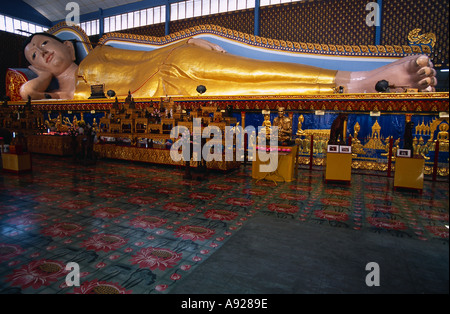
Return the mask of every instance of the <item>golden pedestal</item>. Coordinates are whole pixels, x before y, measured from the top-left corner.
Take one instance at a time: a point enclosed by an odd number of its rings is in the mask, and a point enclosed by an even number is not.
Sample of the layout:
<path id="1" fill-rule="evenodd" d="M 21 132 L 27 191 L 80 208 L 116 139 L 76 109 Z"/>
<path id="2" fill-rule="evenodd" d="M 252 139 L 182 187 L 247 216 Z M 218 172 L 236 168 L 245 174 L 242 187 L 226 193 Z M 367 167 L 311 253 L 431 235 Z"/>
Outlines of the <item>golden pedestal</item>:
<path id="1" fill-rule="evenodd" d="M 272 180 L 276 185 L 276 182 L 290 182 L 297 178 L 298 168 L 298 145 L 293 145 L 295 146 L 281 147 L 286 149 L 287 148 L 291 150 L 290 152 L 278 152 L 277 156 L 278 160 L 278 165 L 276 170 L 272 172 L 260 172 L 260 165 L 267 165 L 270 163 L 270 159 L 264 163 L 260 160 L 258 151 L 256 152 L 256 156 L 252 162 L 252 178 L 258 180 Z"/>
<path id="2" fill-rule="evenodd" d="M 334 153 L 328 152 L 326 158 L 326 166 L 325 181 L 331 180 L 332 181 L 342 181 L 350 183 L 351 179 L 351 175 L 352 155 L 351 153 Z"/>
<path id="3" fill-rule="evenodd" d="M 63 136 L 41 135 L 31 135 L 27 137 L 28 152 L 35 153 L 63 156 L 73 155 L 72 142 L 72 138 L 69 136 Z"/>
<path id="4" fill-rule="evenodd" d="M 423 190 L 424 168 L 425 162 L 424 158 L 397 157 L 395 163 L 394 185 L 394 189 L 398 187 L 403 188 L 407 188 L 414 189 Z"/>
<path id="5" fill-rule="evenodd" d="M 94 151 L 99 158 L 105 158 L 126 160 L 144 162 L 167 165 L 181 166 L 185 167 L 186 163 L 182 160 L 178 161 L 173 160 L 170 155 L 170 149 L 149 148 L 130 146 L 123 146 L 111 144 L 102 144 L 98 143 L 94 145 Z M 238 161 L 225 161 L 225 155 L 222 161 L 215 161 L 215 160 L 206 162 L 207 169 L 222 170 L 226 171 L 239 168 L 242 162 Z M 163 139 L 168 138 L 170 135 L 156 134 L 153 138 L 159 137 Z M 198 162 L 192 160 L 189 166 L 194 167 L 198 167 Z"/>
<path id="6" fill-rule="evenodd" d="M 2 160 L 3 170 L 5 171 L 19 173 L 27 171 L 29 171 L 32 169 L 31 164 L 31 158 L 30 153 L 15 154 L 11 153 L 2 153 Z"/>

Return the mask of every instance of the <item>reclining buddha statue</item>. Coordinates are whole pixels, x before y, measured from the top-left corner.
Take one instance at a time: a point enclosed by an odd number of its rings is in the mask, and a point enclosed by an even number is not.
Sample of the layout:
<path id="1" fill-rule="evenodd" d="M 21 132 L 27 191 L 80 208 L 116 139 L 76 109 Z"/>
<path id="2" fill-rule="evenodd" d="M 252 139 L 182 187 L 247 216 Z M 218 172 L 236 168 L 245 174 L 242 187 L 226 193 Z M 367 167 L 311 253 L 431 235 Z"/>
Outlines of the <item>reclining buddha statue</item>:
<path id="1" fill-rule="evenodd" d="M 75 61 L 76 55 L 72 42 L 62 40 L 48 33 L 37 33 L 30 36 L 25 43 L 24 53 L 37 77 L 23 84 L 20 89 L 20 95 L 24 100 L 30 96 L 32 100 L 47 99 L 89 99 L 92 85 L 104 84 L 106 90 L 114 90 L 117 96 L 126 96 L 130 90 L 135 98 L 163 97 L 167 95 L 182 96 L 197 96 L 196 87 L 201 84 L 207 87 L 207 96 L 332 94 L 340 86 L 347 93 L 375 92 L 375 84 L 382 79 L 389 78 L 391 92 L 395 92 L 397 87 L 407 86 L 422 91 L 433 91 L 437 82 L 435 77 L 436 73 L 427 55 L 411 55 L 375 69 L 366 71 L 349 71 L 335 70 L 289 62 L 257 60 L 228 53 L 220 46 L 204 39 L 191 37 L 161 48 L 149 51 L 130 50 L 103 45 L 97 45 L 78 65 Z M 53 90 L 48 90 L 51 80 L 56 78 L 59 86 Z"/>

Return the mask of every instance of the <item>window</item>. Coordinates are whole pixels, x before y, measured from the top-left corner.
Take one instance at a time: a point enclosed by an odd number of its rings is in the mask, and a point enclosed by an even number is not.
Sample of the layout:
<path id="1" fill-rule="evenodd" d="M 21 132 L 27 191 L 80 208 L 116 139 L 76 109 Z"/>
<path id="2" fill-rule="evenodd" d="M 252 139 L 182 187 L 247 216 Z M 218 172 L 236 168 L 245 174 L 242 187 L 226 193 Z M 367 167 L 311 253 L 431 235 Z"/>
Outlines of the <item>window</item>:
<path id="1" fill-rule="evenodd" d="M 194 15 L 194 7 L 193 0 L 188 0 L 190 1 L 186 1 L 186 18 L 192 18 Z"/>
<path id="2" fill-rule="evenodd" d="M 197 17 L 202 15 L 202 1 L 200 0 L 194 0 L 194 17 Z"/>
<path id="3" fill-rule="evenodd" d="M 155 7 L 154 10 L 154 24 L 156 24 L 160 23 L 162 19 L 161 18 L 161 13 L 162 15 L 161 10 L 162 12 L 161 7 Z"/>
<path id="4" fill-rule="evenodd" d="M 172 4 L 171 3 L 171 7 L 170 14 L 171 14 L 170 19 L 172 21 L 178 20 L 178 4 L 176 3 Z"/>
<path id="5" fill-rule="evenodd" d="M 210 14 L 215 14 L 219 12 L 219 0 L 211 0 L 210 3 Z"/>
<path id="6" fill-rule="evenodd" d="M 155 24 L 154 23 L 154 18 L 153 20 L 154 15 L 153 8 L 151 8 L 147 10 L 147 25 Z"/>
<path id="7" fill-rule="evenodd" d="M 88 21 L 80 23 L 80 26 L 83 30 L 88 36 L 95 35 L 99 34 L 99 21 L 98 19 L 96 20 Z"/>
<path id="8" fill-rule="evenodd" d="M 110 18 L 108 17 L 104 19 L 104 32 L 106 33 L 110 32 Z"/>
<path id="9" fill-rule="evenodd" d="M 245 0 L 238 0 L 237 9 L 240 10 L 245 9 L 246 7 L 247 1 Z"/>
<path id="10" fill-rule="evenodd" d="M 104 33 L 118 31 L 131 28 L 135 28 L 147 25 L 150 25 L 164 22 L 166 13 L 165 6 L 159 6 L 146 9 L 135 11 L 113 16 L 107 17 L 104 18 Z M 173 17 L 173 10 L 172 12 L 172 19 Z"/>
<path id="11" fill-rule="evenodd" d="M 117 15 L 115 18 L 115 30 L 121 30 L 122 28 L 121 15 Z"/>
<path id="12" fill-rule="evenodd" d="M 140 26 L 144 26 L 147 25 L 147 10 L 141 10 L 140 13 Z"/>
<path id="13" fill-rule="evenodd" d="M 110 29 L 111 32 L 116 30 L 116 18 L 114 17 L 110 17 L 110 21 L 109 25 Z"/>
<path id="14" fill-rule="evenodd" d="M 255 7 L 255 0 L 188 0 L 171 4 L 171 15 L 170 17 L 171 21 L 194 17 L 203 16 L 220 13 L 239 10 L 253 8 Z M 271 0 L 261 0 L 266 1 L 269 5 Z M 300 1 L 298 0 L 282 0 L 285 1 Z M 281 0 L 277 0 L 278 2 Z"/>
<path id="15" fill-rule="evenodd" d="M 140 11 L 137 11 L 133 12 L 133 16 L 134 24 L 133 22 L 134 27 L 139 27 L 141 26 L 140 19 Z"/>
<path id="16" fill-rule="evenodd" d="M 6 31 L 5 16 L 1 15 L 0 16 L 0 31 Z"/>
<path id="17" fill-rule="evenodd" d="M 233 11 L 237 10 L 237 0 L 228 0 L 228 2 L 227 7 L 228 5 L 227 11 Z"/>
<path id="18" fill-rule="evenodd" d="M 260 0 L 260 5 L 263 6 L 273 5 L 283 3 L 297 2 L 304 1 L 302 0 Z"/>
<path id="19" fill-rule="evenodd" d="M 32 33 L 36 33 L 36 25 L 31 23 L 29 23 L 29 32 Z"/>
<path id="20" fill-rule="evenodd" d="M 85 31 L 88 36 L 91 34 L 92 34 L 92 26 L 90 21 L 87 22 L 81 23 L 80 22 L 80 27 Z"/>
<path id="21" fill-rule="evenodd" d="M 9 17 L 6 17 L 5 19 L 6 31 L 9 32 L 14 33 L 13 19 Z"/>
<path id="22" fill-rule="evenodd" d="M 27 36 L 34 33 L 46 31 L 49 28 L 44 28 L 41 26 L 21 20 L 13 18 L 0 14 L 0 31 L 4 31 L 20 35 Z"/>
<path id="23" fill-rule="evenodd" d="M 186 17 L 186 2 L 180 2 L 182 3 L 178 3 L 178 18 L 181 19 L 185 19 Z"/>
<path id="24" fill-rule="evenodd" d="M 128 27 L 128 14 L 122 14 L 121 17 L 121 29 L 127 29 Z"/>
<path id="25" fill-rule="evenodd" d="M 173 3 L 170 4 L 170 20 L 173 21 L 214 14 L 239 10 L 250 9 L 255 7 L 255 0 L 187 0 Z M 104 18 L 104 32 L 111 32 L 153 24 L 164 23 L 166 19 L 166 5 L 154 7 L 146 9 Z M 291 2 L 304 1 L 302 0 L 260 0 L 260 5 L 265 6 Z M 98 33 L 99 26 L 91 26 L 91 34 Z"/>
<path id="26" fill-rule="evenodd" d="M 21 21 L 20 26 L 20 30 L 24 32 L 26 33 L 24 34 L 28 34 L 30 33 L 29 30 L 29 23 L 25 22 L 26 21 Z"/>
<path id="27" fill-rule="evenodd" d="M 202 15 L 209 15 L 211 11 L 210 8 L 210 0 L 202 0 Z"/>
<path id="28" fill-rule="evenodd" d="M 127 21 L 128 21 L 126 29 L 127 28 L 133 28 L 134 26 L 134 16 L 133 12 L 131 12 L 127 14 Z"/>
<path id="29" fill-rule="evenodd" d="M 13 24 L 14 30 L 13 32 L 20 35 L 21 33 L 21 21 L 16 19 L 13 19 Z"/>

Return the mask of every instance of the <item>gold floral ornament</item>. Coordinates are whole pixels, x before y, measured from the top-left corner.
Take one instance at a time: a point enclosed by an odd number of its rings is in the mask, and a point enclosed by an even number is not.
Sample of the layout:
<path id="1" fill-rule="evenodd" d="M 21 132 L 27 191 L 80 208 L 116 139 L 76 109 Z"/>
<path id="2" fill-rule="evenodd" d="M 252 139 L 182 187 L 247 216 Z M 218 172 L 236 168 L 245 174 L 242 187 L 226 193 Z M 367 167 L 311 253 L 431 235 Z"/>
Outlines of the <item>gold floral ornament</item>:
<path id="1" fill-rule="evenodd" d="M 410 45 L 417 45 L 422 47 L 423 49 L 423 46 L 428 46 L 430 49 L 433 48 L 436 42 L 436 34 L 429 32 L 430 33 L 420 34 L 418 33 L 422 30 L 420 28 L 416 28 L 411 31 L 408 35 L 409 46 Z"/>

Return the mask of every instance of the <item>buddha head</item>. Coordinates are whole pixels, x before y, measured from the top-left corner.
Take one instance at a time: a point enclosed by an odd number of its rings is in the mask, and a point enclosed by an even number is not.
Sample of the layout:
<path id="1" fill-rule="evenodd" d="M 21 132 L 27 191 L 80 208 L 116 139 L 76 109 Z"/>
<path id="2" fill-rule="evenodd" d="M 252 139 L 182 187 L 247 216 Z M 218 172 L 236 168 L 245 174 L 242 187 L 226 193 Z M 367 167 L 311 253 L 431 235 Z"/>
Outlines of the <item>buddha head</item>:
<path id="1" fill-rule="evenodd" d="M 75 51 L 72 41 L 64 41 L 53 35 L 46 33 L 36 33 L 27 38 L 24 44 L 24 54 L 29 63 L 38 70 L 48 72 L 56 76 L 60 75 L 62 73 L 75 62 L 76 58 Z"/>

